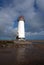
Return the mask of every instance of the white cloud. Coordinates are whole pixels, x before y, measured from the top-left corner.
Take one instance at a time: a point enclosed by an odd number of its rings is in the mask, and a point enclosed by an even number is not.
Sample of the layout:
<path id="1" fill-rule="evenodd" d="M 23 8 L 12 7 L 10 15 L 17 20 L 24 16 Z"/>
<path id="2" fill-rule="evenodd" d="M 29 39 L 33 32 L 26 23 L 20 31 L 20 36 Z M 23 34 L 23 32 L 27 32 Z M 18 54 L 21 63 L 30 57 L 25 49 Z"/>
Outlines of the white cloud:
<path id="1" fill-rule="evenodd" d="M 44 31 L 40 31 L 42 32 L 32 32 L 34 33 L 30 32 L 26 32 L 26 36 L 34 36 L 38 35 L 36 36 L 43 35 L 44 37 Z"/>

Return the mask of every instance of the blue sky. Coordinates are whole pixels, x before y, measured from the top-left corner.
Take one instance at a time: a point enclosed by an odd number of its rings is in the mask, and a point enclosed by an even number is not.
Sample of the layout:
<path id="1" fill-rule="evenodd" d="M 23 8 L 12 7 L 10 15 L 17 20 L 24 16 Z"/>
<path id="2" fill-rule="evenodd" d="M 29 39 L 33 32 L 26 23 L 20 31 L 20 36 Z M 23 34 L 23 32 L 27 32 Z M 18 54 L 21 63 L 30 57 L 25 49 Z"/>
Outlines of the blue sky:
<path id="1" fill-rule="evenodd" d="M 25 19 L 25 27 L 26 39 L 30 39 L 28 40 L 33 39 L 31 40 L 35 39 L 40 40 L 44 40 L 44 0 L 0 0 L 0 37 L 1 41 L 3 39 L 8 39 L 6 40 L 11 39 L 15 39 L 17 31 L 18 24 L 17 19 L 20 15 L 23 15 Z"/>

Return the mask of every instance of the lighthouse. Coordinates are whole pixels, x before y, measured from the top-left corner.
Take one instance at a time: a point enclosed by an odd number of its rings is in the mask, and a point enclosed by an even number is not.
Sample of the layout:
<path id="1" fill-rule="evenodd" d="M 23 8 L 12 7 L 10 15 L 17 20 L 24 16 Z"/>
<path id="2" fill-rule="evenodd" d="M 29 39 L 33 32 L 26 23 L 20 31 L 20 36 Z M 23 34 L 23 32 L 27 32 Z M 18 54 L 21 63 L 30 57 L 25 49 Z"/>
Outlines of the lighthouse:
<path id="1" fill-rule="evenodd" d="M 24 26 L 25 21 L 23 16 L 20 16 L 18 19 L 18 28 L 17 35 L 16 39 L 20 40 L 24 40 L 25 38 L 25 24 Z"/>

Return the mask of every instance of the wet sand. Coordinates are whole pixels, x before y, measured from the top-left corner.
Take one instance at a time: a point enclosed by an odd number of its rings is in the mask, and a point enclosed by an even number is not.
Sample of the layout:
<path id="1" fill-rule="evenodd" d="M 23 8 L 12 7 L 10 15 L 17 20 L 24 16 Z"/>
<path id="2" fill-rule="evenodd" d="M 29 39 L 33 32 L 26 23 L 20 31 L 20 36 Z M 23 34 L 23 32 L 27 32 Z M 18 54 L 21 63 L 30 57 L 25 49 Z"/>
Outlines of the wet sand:
<path id="1" fill-rule="evenodd" d="M 6 47 L 2 48 L 4 47 L 0 47 L 0 65 L 44 65 L 44 42 L 43 44 L 37 43 L 39 44 L 35 43 L 31 43 L 33 44 L 22 44 L 24 45 L 20 44 L 16 45 L 15 46 L 10 44 L 10 46 Z M 10 47 L 11 46 L 13 47 Z"/>

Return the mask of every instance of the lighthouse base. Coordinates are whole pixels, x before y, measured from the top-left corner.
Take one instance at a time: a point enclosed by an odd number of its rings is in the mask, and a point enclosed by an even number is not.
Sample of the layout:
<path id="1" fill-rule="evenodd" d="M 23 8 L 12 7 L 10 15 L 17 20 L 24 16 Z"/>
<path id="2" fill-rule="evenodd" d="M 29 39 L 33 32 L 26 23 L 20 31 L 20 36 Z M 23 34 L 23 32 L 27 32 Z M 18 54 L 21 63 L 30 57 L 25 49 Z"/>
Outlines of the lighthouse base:
<path id="1" fill-rule="evenodd" d="M 19 38 L 17 35 L 16 40 L 25 40 L 25 38 Z"/>

